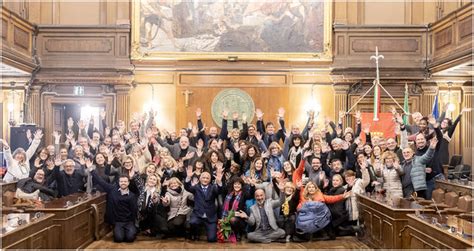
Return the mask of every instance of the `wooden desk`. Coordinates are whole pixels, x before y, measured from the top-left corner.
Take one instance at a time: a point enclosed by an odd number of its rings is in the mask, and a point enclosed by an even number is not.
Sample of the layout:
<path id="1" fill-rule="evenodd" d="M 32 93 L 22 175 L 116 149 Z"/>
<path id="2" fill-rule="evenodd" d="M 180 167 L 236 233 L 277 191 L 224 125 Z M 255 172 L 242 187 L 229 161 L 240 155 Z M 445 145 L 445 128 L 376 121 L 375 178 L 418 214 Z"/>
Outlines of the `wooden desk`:
<path id="1" fill-rule="evenodd" d="M 2 244 L 1 249 L 45 249 L 53 247 L 55 241 L 53 221 L 54 215 L 52 214 L 45 214 L 40 218 L 25 225 L 20 226 L 15 229 L 5 233 L 0 233 L 1 241 Z M 6 227 L 3 224 L 2 222 L 2 227 Z M 33 217 L 31 215 L 30 219 Z"/>
<path id="2" fill-rule="evenodd" d="M 17 181 L 7 182 L 0 181 L 0 186 L 2 193 L 2 194 L 7 191 L 11 191 L 15 192 L 16 190 Z"/>
<path id="3" fill-rule="evenodd" d="M 402 201 L 401 206 L 397 207 L 392 207 L 381 201 L 381 199 L 377 199 L 374 197 L 370 197 L 363 195 L 358 195 L 359 211 L 359 217 L 365 228 L 365 237 L 364 241 L 372 248 L 402 248 L 402 241 L 404 237 L 400 234 L 402 229 L 404 229 L 408 223 L 408 219 L 407 214 L 413 213 L 417 210 L 429 211 L 433 212 L 433 209 L 425 209 L 416 203 L 411 202 L 406 200 Z"/>
<path id="4" fill-rule="evenodd" d="M 441 188 L 445 190 L 446 191 L 452 191 L 458 193 L 456 194 L 469 195 L 473 196 L 472 195 L 472 191 L 474 188 L 471 184 L 471 186 L 463 184 L 459 182 L 455 182 L 450 180 L 436 180 L 435 185 L 436 188 Z"/>
<path id="5" fill-rule="evenodd" d="M 405 237 L 404 243 L 402 248 L 411 249 L 467 249 L 472 250 L 474 246 L 473 240 L 464 238 L 455 234 L 449 233 L 448 231 L 432 225 L 426 221 L 419 218 L 412 214 L 408 214 L 408 226 L 404 232 L 406 232 Z"/>
<path id="6" fill-rule="evenodd" d="M 56 238 L 60 240 L 57 245 L 50 248 L 73 249 L 85 247 L 96 239 L 99 239 L 104 236 L 109 232 L 109 226 L 104 222 L 104 218 L 106 203 L 106 194 L 101 194 L 93 195 L 89 197 L 85 194 L 78 193 L 44 203 L 44 206 L 25 210 L 28 212 L 37 212 L 52 213 L 55 215 L 53 219 L 53 224 L 58 227 L 55 234 Z M 68 207 L 65 206 L 68 201 L 75 204 Z"/>

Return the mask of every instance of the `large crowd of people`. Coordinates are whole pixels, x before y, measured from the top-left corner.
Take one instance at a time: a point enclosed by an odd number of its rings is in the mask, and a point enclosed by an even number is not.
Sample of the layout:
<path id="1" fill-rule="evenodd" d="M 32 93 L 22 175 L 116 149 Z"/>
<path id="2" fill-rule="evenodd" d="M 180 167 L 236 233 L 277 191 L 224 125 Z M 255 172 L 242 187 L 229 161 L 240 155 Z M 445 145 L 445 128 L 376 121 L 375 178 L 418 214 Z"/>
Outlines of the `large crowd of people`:
<path id="1" fill-rule="evenodd" d="M 444 179 L 442 166 L 449 160 L 448 145 L 462 114 L 469 110 L 464 108 L 454 122 L 445 117 L 443 112 L 438 119 L 412 113 L 413 124 L 404 124 L 402 116 L 392 109 L 393 120 L 396 124 L 396 138 L 387 138 L 371 134 L 370 127 L 363 125 L 360 111 L 352 115 L 341 112 L 337 124 L 327 118 L 322 124 L 315 123 L 315 111 L 309 111 L 306 125 L 302 129 L 293 124 L 288 131 L 284 122 L 285 110 L 281 108 L 277 111 L 278 125 L 264 122 L 264 112 L 256 110 L 256 124 L 247 123 L 245 114 L 222 112 L 222 130 L 215 127 L 206 128 L 201 118 L 202 110 L 196 110 L 197 123 L 171 133 L 157 126 L 154 111 L 133 118 L 127 132 L 124 121 L 118 121 L 112 126 L 106 124 L 105 112 L 101 114 L 101 123 L 67 120 L 67 132 L 53 132 L 54 144 L 38 149 L 43 134 L 40 130 L 26 133 L 30 143 L 28 149 L 11 149 L 6 141 L 2 140 L 7 167 L 4 181 L 18 180 L 17 187 L 25 193 L 37 193 L 40 200 L 46 201 L 76 193 L 94 190 L 107 193 L 106 221 L 113 226 L 114 242 L 133 242 L 138 232 L 156 238 L 166 238 L 182 236 L 197 241 L 205 231 L 208 241 L 239 241 L 244 238 L 251 242 L 298 242 L 311 240 L 315 234 L 322 239 L 335 239 L 337 235 L 357 234 L 360 230 L 357 194 L 383 193 L 392 198 L 419 196 L 430 200 L 436 179 Z M 354 116 L 355 127 L 342 128 L 346 116 Z M 240 129 L 238 119 L 243 122 Z M 360 138 L 365 133 L 365 141 Z"/>

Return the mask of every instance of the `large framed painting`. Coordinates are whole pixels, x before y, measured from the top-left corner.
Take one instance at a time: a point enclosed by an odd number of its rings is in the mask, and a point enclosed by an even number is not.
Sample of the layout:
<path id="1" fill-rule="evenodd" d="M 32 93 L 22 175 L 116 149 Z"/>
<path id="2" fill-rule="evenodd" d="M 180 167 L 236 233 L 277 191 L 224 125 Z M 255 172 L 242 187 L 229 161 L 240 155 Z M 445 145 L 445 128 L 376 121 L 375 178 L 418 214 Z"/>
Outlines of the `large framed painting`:
<path id="1" fill-rule="evenodd" d="M 132 2 L 132 47 L 131 54 L 133 60 L 273 60 L 296 61 L 330 61 L 332 56 L 331 48 L 332 26 L 332 1 L 302 0 L 287 0 L 283 1 L 265 0 L 213 0 L 141 0 Z"/>

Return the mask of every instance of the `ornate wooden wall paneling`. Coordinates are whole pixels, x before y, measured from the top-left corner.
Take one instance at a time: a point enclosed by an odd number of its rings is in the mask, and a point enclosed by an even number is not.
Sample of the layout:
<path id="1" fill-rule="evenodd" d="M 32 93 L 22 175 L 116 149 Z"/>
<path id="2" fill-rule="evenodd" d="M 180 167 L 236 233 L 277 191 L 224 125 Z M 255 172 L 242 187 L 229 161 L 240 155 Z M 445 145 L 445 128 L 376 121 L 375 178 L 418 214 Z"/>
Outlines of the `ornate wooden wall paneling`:
<path id="1" fill-rule="evenodd" d="M 434 73 L 460 64 L 466 62 L 472 61 L 472 49 L 473 45 L 472 41 L 473 37 L 472 28 L 473 30 L 472 23 L 473 3 L 465 5 L 461 8 L 439 20 L 430 27 L 431 45 L 432 51 L 431 60 L 429 64 L 430 70 Z"/>
<path id="2" fill-rule="evenodd" d="M 36 27 L 13 12 L 2 6 L 1 14 L 2 28 L 2 49 L 1 57 L 2 63 L 7 64 L 26 72 L 27 73 L 31 73 L 36 66 L 32 58 L 32 53 L 33 35 Z"/>
<path id="3" fill-rule="evenodd" d="M 333 70 L 332 74 L 335 81 L 341 80 L 336 75 L 344 75 L 344 79 L 374 79 L 375 63 L 369 59 L 374 53 L 376 45 L 380 54 L 384 55 L 385 59 L 380 62 L 381 72 L 381 78 L 386 79 L 423 79 L 425 74 L 424 71 L 425 66 L 424 61 L 427 55 L 426 45 L 427 33 L 427 28 L 421 25 L 413 26 L 366 26 L 334 25 L 334 55 Z"/>
<path id="4" fill-rule="evenodd" d="M 130 28 L 128 25 L 118 26 L 113 25 L 95 26 L 60 26 L 40 25 L 38 36 L 38 53 L 40 57 L 43 68 L 81 68 L 112 69 L 124 71 L 131 71 L 131 66 L 129 56 L 129 36 Z M 68 64 L 64 65 L 65 61 Z"/>

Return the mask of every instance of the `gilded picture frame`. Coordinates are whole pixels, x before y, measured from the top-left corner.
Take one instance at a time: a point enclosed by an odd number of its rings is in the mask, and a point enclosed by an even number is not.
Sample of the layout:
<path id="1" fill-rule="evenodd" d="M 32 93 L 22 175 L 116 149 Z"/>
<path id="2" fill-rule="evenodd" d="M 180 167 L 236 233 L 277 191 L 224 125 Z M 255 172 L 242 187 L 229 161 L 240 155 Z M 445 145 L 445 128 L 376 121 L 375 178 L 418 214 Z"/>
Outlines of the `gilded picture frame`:
<path id="1" fill-rule="evenodd" d="M 140 7 L 141 1 L 132 1 L 132 5 L 131 32 L 132 36 L 131 41 L 131 59 L 134 61 L 165 61 L 188 60 L 196 60 L 237 61 L 241 60 L 268 61 L 300 61 L 307 62 L 311 61 L 326 62 L 332 61 L 332 28 L 333 2 L 328 0 L 323 0 L 323 10 L 324 14 L 323 21 L 323 43 L 321 52 L 308 52 L 180 52 L 144 50 L 140 41 L 142 36 L 143 28 L 141 22 L 141 11 Z"/>

